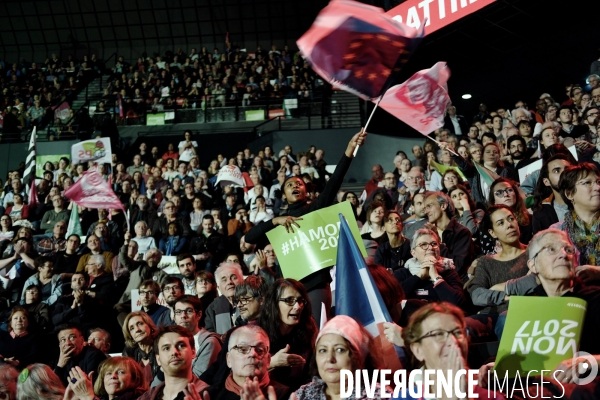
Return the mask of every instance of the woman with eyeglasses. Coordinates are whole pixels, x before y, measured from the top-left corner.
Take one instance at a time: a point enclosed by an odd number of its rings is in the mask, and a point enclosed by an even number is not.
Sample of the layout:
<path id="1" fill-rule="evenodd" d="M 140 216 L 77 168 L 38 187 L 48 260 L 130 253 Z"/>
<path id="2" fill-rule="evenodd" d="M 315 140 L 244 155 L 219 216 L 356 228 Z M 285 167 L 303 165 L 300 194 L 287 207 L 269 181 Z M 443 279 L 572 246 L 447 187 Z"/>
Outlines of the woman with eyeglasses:
<path id="1" fill-rule="evenodd" d="M 132 357 L 141 367 L 146 381 L 151 383 L 160 369 L 153 348 L 154 340 L 158 333 L 158 329 L 150 317 L 145 312 L 136 311 L 128 314 L 123 324 L 122 330 L 125 340 L 126 346 L 123 351 L 123 357 Z"/>
<path id="2" fill-rule="evenodd" d="M 476 209 L 475 203 L 467 187 L 463 184 L 458 184 L 448 188 L 448 194 L 452 200 L 455 210 L 455 217 L 458 222 L 465 227 L 475 236 L 479 231 L 480 224 L 485 212 L 480 209 Z"/>
<path id="3" fill-rule="evenodd" d="M 457 171 L 453 169 L 447 169 L 442 176 L 442 182 L 443 188 L 440 190 L 444 193 L 448 194 L 449 189 L 454 186 L 460 184 L 464 185 L 465 183 L 463 179 Z"/>
<path id="4" fill-rule="evenodd" d="M 440 256 L 440 240 L 437 233 L 428 229 L 418 229 L 411 240 L 411 253 L 413 257 L 406 262 L 403 268 L 396 269 L 393 274 L 403 288 L 407 299 L 417 299 L 427 301 L 446 301 L 459 307 L 464 307 L 466 302 L 461 280 L 454 267 L 453 260 Z"/>
<path id="5" fill-rule="evenodd" d="M 279 279 L 270 288 L 265 298 L 258 324 L 266 331 L 269 336 L 271 346 L 270 351 L 271 356 L 270 373 L 271 379 L 281 382 L 285 382 L 290 389 L 295 390 L 302 384 L 308 381 L 308 366 L 305 360 L 310 360 L 314 350 L 313 344 L 318 330 L 312 315 L 311 304 L 304 286 L 298 281 L 291 279 Z"/>
<path id="6" fill-rule="evenodd" d="M 371 373 L 378 367 L 378 359 L 381 355 L 377 354 L 372 344 L 372 337 L 365 328 L 353 319 L 347 316 L 340 315 L 329 320 L 320 331 L 316 339 L 315 348 L 315 354 L 311 361 L 311 369 L 316 373 L 311 383 L 302 386 L 295 393 L 295 399 L 300 400 L 324 400 L 339 399 L 341 391 L 341 370 L 365 370 Z M 361 392 L 356 394 L 356 384 L 349 398 L 354 399 L 382 399 L 381 391 L 386 389 L 376 384 L 374 393 L 367 395 L 364 385 L 361 386 Z"/>
<path id="7" fill-rule="evenodd" d="M 571 241 L 576 247 L 579 252 L 579 262 L 581 266 L 586 265 L 597 266 L 600 262 L 600 172 L 594 164 L 588 163 L 582 163 L 566 167 L 562 172 L 558 186 L 561 196 L 569 209 L 564 215 L 564 220 L 551 226 L 567 233 Z"/>
<path id="8" fill-rule="evenodd" d="M 10 364 L 19 369 L 35 361 L 39 358 L 38 349 L 38 338 L 36 334 L 30 332 L 29 325 L 29 314 L 25 308 L 19 307 L 14 307 L 8 319 L 8 331 L 0 330 L 0 355 L 3 359 L 4 363 Z"/>
<path id="9" fill-rule="evenodd" d="M 468 344 L 468 339 L 465 331 L 466 325 L 462 310 L 451 304 L 442 301 L 441 303 L 431 303 L 421 308 L 412 315 L 408 325 L 402 332 L 402 338 L 414 369 L 450 371 L 454 390 L 455 375 L 461 371 L 465 371 L 458 380 L 460 384 L 460 388 L 463 392 L 467 392 L 467 384 L 466 373 L 469 368 L 467 364 Z M 477 398 L 504 398 L 476 385 L 472 389 Z M 433 379 L 433 386 L 428 390 L 432 393 L 438 393 L 439 380 Z M 424 375 L 416 375 L 415 385 L 423 385 Z M 398 399 L 404 399 L 401 391 Z"/>
<path id="10" fill-rule="evenodd" d="M 364 217 L 363 208 L 361 204 L 359 199 L 355 193 L 349 191 L 344 194 L 342 198 L 342 202 L 347 201 L 351 204 L 354 214 L 355 218 L 359 224 L 359 227 L 361 227 L 364 221 Z"/>
<path id="11" fill-rule="evenodd" d="M 482 223 L 482 231 L 486 231 L 488 235 L 498 242 L 500 249 L 497 253 L 479 258 L 472 279 L 466 286 L 470 294 L 474 305 L 483 307 L 479 314 L 491 315 L 494 326 L 498 315 L 507 310 L 510 290 L 506 288 L 506 282 L 527 275 L 528 271 L 526 246 L 520 242 L 520 229 L 517 217 L 510 208 L 505 205 L 493 205 L 487 210 Z M 503 324 L 499 324 L 496 334 L 502 333 Z"/>
<path id="12" fill-rule="evenodd" d="M 522 244 L 528 244 L 533 234 L 533 226 L 531 222 L 532 217 L 527 210 L 524 200 L 520 193 L 519 188 L 516 182 L 505 178 L 499 178 L 494 181 L 490 187 L 489 199 L 488 206 L 501 205 L 508 207 L 516 218 L 519 227 L 520 235 L 519 239 Z M 489 234 L 488 230 L 484 228 L 480 233 L 480 243 L 483 254 L 493 254 L 500 250 L 500 244 L 494 237 Z"/>

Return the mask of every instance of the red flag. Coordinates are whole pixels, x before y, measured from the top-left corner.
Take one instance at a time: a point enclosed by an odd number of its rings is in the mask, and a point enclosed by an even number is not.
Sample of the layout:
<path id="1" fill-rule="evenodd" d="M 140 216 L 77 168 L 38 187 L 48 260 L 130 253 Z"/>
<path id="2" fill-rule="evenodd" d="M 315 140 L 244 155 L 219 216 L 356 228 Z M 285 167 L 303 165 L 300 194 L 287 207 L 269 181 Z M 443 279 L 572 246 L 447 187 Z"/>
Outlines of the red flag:
<path id="1" fill-rule="evenodd" d="M 450 76 L 450 71 L 445 62 L 438 62 L 430 69 L 422 70 L 416 73 L 404 83 L 391 87 L 384 95 L 379 106 L 397 118 L 401 120 L 422 134 L 427 135 L 444 125 L 444 115 L 450 101 L 446 84 Z"/>
<path id="2" fill-rule="evenodd" d="M 410 55 L 423 35 L 423 31 L 408 27 L 387 16 L 382 9 L 350 0 L 333 0 L 319 14 L 311 27 L 297 42 L 299 48 L 314 70 L 322 77 L 333 85 L 355 94 L 364 99 L 368 100 L 379 97 L 386 90 Z"/>
<path id="3" fill-rule="evenodd" d="M 119 116 L 120 118 L 124 118 L 123 101 L 122 97 L 119 93 L 118 97 L 119 111 Z"/>
<path id="4" fill-rule="evenodd" d="M 78 205 L 85 207 L 96 209 L 119 209 L 124 210 L 124 207 L 110 186 L 96 170 L 92 169 L 83 175 L 78 181 L 65 191 L 64 195 Z"/>
<path id="5" fill-rule="evenodd" d="M 31 180 L 31 185 L 29 193 L 28 202 L 28 206 L 30 207 L 34 207 L 39 205 L 39 204 L 37 196 L 37 189 L 35 183 L 35 179 Z"/>

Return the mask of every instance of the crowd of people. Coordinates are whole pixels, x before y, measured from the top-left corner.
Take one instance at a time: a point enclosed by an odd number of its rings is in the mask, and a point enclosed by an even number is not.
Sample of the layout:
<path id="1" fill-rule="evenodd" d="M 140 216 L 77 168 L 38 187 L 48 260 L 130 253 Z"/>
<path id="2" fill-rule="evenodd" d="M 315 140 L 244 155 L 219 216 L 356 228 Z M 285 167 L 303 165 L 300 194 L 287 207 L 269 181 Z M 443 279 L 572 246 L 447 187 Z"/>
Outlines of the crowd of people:
<path id="1" fill-rule="evenodd" d="M 600 98 L 597 75 L 590 76 L 591 96 L 579 85 L 568 85 L 568 97 L 561 105 L 544 93 L 533 110 L 520 100 L 513 109 L 488 110 L 484 103 L 470 125 L 450 106 L 445 125 L 421 146 L 413 146 L 411 159 L 401 150 L 388 166 L 373 164 L 372 177 L 360 194 L 341 189 L 357 146 L 369 146 L 364 129 L 350 139 L 332 174 L 327 171 L 324 151 L 315 146 L 296 154 L 288 144 L 276 154 L 269 145 L 254 154 L 250 149 L 201 161 L 197 154 L 201 139 L 188 131 L 164 151 L 144 141 L 131 161 L 114 154 L 112 164 L 71 165 L 69 158 L 45 165 L 37 187 L 37 203 L 28 204 L 21 170 L 11 171 L 3 190 L 0 224 L 0 277 L 1 287 L 0 334 L 0 392 L 5 398 L 156 399 L 247 398 L 339 399 L 341 369 L 378 369 L 383 359 L 370 333 L 350 316 L 334 315 L 330 268 L 324 268 L 296 281 L 285 276 L 266 233 L 280 225 L 290 232 L 302 224 L 302 216 L 344 200 L 350 203 L 368 254 L 367 265 L 393 321 L 385 325 L 385 338 L 406 351 L 403 369 L 466 370 L 470 346 L 501 339 L 511 296 L 578 297 L 588 301 L 579 348 L 599 359 L 600 284 L 600 183 L 598 130 Z M 64 192 L 93 167 L 109 182 L 127 211 L 83 208 L 64 197 Z M 204 86 L 220 67 L 240 62 L 235 51 L 207 55 L 204 49 L 195 57 L 177 52 L 159 75 L 177 77 L 191 64 L 210 65 Z M 594 395 L 595 383 L 575 388 L 573 373 L 561 371 L 543 390 L 554 392 L 559 382 L 572 390 Z M 246 188 L 217 184 L 219 170 L 236 166 L 247 178 Z M 394 388 L 378 386 L 373 396 L 360 389 L 352 398 L 382 398 Z M 83 235 L 67 233 L 70 217 L 76 207 Z M 167 274 L 160 265 L 165 257 L 174 257 L 179 274 Z M 125 70 L 155 74 L 159 57 L 147 72 L 145 60 Z M 518 170 L 540 159 L 543 166 L 524 178 Z M 320 330 L 322 303 L 331 318 Z M 572 371 L 573 361 L 566 360 L 555 370 Z M 481 378 L 478 392 L 487 392 L 487 382 Z M 494 366 L 492 361 L 479 366 L 482 373 Z M 112 85 L 122 79 L 117 70 Z"/>
<path id="2" fill-rule="evenodd" d="M 317 77 L 298 52 L 286 46 L 279 50 L 275 44 L 268 51 L 259 46 L 252 52 L 246 52 L 228 42 L 222 52 L 217 47 L 211 52 L 204 46 L 198 52 L 194 47 L 187 53 L 180 48 L 162 55 L 156 53 L 152 56 L 145 55 L 130 63 L 119 57 L 112 69 L 108 85 L 104 90 L 102 101 L 98 103 L 95 114 L 103 114 L 107 113 L 132 119 L 138 118 L 148 112 L 161 112 L 165 110 L 188 109 L 203 109 L 216 107 L 282 104 L 284 99 L 313 100 L 314 90 L 318 86 Z"/>
<path id="3" fill-rule="evenodd" d="M 86 56 L 79 60 L 70 55 L 65 59 L 60 60 L 54 53 L 42 63 L 21 61 L 10 64 L 0 60 L 0 102 L 2 134 L 5 139 L 16 137 L 23 131 L 35 127 L 41 129 L 47 126 L 50 122 L 54 122 L 55 110 L 59 105 L 65 102 L 70 104 L 79 92 L 87 86 L 92 79 L 100 74 L 103 68 L 102 63 L 97 59 L 96 55 Z M 67 121 L 74 115 L 70 113 L 68 117 L 61 117 L 62 123 Z"/>

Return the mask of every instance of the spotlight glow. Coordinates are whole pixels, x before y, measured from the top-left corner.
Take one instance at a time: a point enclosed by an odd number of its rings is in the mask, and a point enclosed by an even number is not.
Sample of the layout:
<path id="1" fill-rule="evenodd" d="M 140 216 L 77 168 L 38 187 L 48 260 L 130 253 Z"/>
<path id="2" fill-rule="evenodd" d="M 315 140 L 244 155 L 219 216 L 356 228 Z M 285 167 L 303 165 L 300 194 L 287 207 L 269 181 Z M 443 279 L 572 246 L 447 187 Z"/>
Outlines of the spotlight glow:
<path id="1" fill-rule="evenodd" d="M 472 95 L 470 94 L 463 94 L 462 97 L 462 99 L 471 99 L 472 97 Z"/>

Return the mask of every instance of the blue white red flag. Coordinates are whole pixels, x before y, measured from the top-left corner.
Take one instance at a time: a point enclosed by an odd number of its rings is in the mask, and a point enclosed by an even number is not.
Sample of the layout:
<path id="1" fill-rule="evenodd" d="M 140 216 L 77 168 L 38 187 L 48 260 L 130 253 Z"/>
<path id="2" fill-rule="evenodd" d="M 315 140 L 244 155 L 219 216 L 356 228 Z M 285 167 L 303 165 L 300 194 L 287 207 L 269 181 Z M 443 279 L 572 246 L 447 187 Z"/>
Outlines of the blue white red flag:
<path id="1" fill-rule="evenodd" d="M 340 214 L 341 221 L 339 234 L 336 267 L 335 288 L 335 308 L 336 315 L 345 315 L 351 317 L 363 325 L 373 337 L 375 346 L 383 357 L 383 368 L 395 370 L 402 367 L 399 358 L 404 356 L 404 352 L 400 349 L 398 354 L 393 344 L 389 342 L 383 333 L 383 322 L 393 322 L 376 286 L 344 216 Z"/>
<path id="2" fill-rule="evenodd" d="M 319 14 L 311 27 L 297 42 L 299 49 L 311 65 L 314 71 L 334 86 L 353 93 L 366 100 L 380 97 L 391 84 L 423 36 L 423 26 L 419 30 L 410 28 L 386 15 L 382 9 L 350 0 L 333 0 Z"/>
<path id="3" fill-rule="evenodd" d="M 379 106 L 394 116 L 421 133 L 426 135 L 443 126 L 445 113 L 450 101 L 448 93 L 447 82 L 450 76 L 450 71 L 445 62 L 438 62 L 432 68 L 419 71 L 405 82 L 394 86 L 387 90 L 380 102 Z"/>

